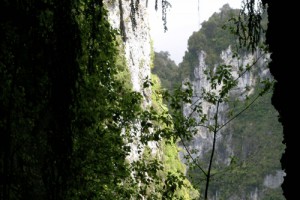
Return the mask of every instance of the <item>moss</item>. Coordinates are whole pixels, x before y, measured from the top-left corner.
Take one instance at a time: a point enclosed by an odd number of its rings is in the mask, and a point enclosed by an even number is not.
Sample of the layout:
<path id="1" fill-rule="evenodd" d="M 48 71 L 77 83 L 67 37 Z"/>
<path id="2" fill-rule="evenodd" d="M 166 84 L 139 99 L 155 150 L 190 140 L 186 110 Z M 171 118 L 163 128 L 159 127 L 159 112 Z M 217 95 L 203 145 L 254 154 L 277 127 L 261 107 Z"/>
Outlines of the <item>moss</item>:
<path id="1" fill-rule="evenodd" d="M 159 143 L 159 155 L 154 159 L 159 159 L 163 166 L 163 170 L 159 171 L 158 174 L 161 180 L 165 180 L 169 172 L 170 173 L 179 177 L 185 174 L 186 167 L 181 161 L 179 157 L 179 148 L 175 142 L 172 139 L 167 141 L 163 139 Z M 151 80 L 153 84 L 152 87 L 152 106 L 157 112 L 161 113 L 165 110 L 167 110 L 167 106 L 163 102 L 162 96 L 160 95 L 159 91 L 161 91 L 161 85 L 160 80 L 157 75 L 151 74 Z M 183 199 L 187 200 L 196 199 L 199 197 L 199 193 L 192 185 L 189 180 L 185 177 L 183 180 L 184 183 L 182 188 L 176 190 L 175 195 L 178 199 Z M 149 160 L 151 150 L 148 149 L 145 151 Z M 163 187 L 163 183 L 161 183 L 160 187 Z"/>
<path id="2" fill-rule="evenodd" d="M 150 69 L 152 70 L 154 67 L 154 61 L 155 57 L 154 46 L 153 41 L 151 38 L 150 45 L 151 50 L 150 53 Z"/>
<path id="3" fill-rule="evenodd" d="M 127 64 L 125 55 L 124 44 L 120 35 L 119 34 L 116 38 L 119 45 L 118 48 L 118 55 L 116 59 L 116 65 L 118 73 L 115 76 L 116 80 L 120 81 L 124 85 L 126 89 L 132 89 L 133 86 L 131 80 L 131 76 L 128 65 Z"/>

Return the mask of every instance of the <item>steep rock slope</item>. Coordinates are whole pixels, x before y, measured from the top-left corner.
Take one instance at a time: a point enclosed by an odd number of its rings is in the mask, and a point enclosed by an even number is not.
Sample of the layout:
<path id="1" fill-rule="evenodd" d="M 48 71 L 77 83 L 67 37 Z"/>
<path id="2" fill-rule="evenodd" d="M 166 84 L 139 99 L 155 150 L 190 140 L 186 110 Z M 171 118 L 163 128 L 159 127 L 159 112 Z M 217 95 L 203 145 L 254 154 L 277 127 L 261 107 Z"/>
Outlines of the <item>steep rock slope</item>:
<path id="1" fill-rule="evenodd" d="M 150 78 L 151 70 L 150 72 L 151 60 L 151 47 L 150 43 L 151 39 L 150 35 L 148 17 L 148 11 L 146 6 L 145 1 L 139 2 L 138 9 L 135 13 L 135 21 L 136 25 L 133 25 L 132 18 L 131 19 L 132 12 L 132 8 L 129 1 L 106 1 L 107 8 L 109 12 L 108 13 L 109 20 L 112 26 L 120 31 L 123 38 L 122 46 L 123 46 L 126 63 L 130 73 L 130 77 L 126 77 L 131 80 L 133 90 L 139 92 L 143 97 L 143 104 L 144 108 L 151 105 L 151 89 L 147 88 L 143 88 L 143 84 L 146 80 Z M 131 146 L 132 150 L 128 160 L 134 160 L 138 159 L 138 146 L 133 144 Z M 156 147 L 155 143 L 149 143 L 154 152 Z"/>
<path id="2" fill-rule="evenodd" d="M 151 73 L 151 67 L 153 64 L 153 58 L 154 54 L 151 43 L 150 29 L 148 19 L 148 9 L 154 9 L 154 7 L 147 7 L 147 1 L 139 1 L 133 6 L 130 1 L 106 1 L 106 6 L 108 10 L 108 14 L 109 20 L 112 26 L 119 31 L 122 37 L 121 48 L 124 54 L 126 67 L 129 69 L 129 76 L 127 77 L 131 82 L 133 90 L 141 94 L 143 99 L 142 104 L 142 109 L 147 110 L 151 107 L 158 110 L 163 106 L 162 99 L 158 98 L 154 93 L 160 90 L 160 82 L 159 78 Z M 146 190 L 143 199 L 159 199 L 171 195 L 175 198 L 182 198 L 187 200 L 199 197 L 199 192 L 192 187 L 191 183 L 187 179 L 180 176 L 185 170 L 184 164 L 180 162 L 178 154 L 178 147 L 171 141 L 166 142 L 163 138 L 155 141 L 149 141 L 146 146 L 142 144 L 141 138 L 148 134 L 143 132 L 141 122 L 137 120 L 135 126 L 137 129 L 132 130 L 133 142 L 129 144 L 131 150 L 127 158 L 130 163 L 143 163 L 146 169 L 140 169 L 146 171 L 147 183 L 152 177 L 147 176 L 154 171 L 157 163 L 160 163 L 158 173 L 153 176 L 158 179 L 154 184 L 144 185 L 139 184 L 142 191 L 145 185 Z M 174 178 L 179 181 L 183 181 L 184 185 L 179 188 L 174 190 L 170 193 L 168 190 L 169 184 L 169 177 Z M 141 174 L 144 172 L 139 172 L 136 174 Z M 146 83 L 149 87 L 145 88 Z M 151 128 L 150 133 L 154 130 Z M 172 180 L 170 180 L 171 185 Z"/>
<path id="3" fill-rule="evenodd" d="M 217 144 L 213 167 L 213 175 L 210 192 L 210 199 L 284 199 L 280 186 L 285 175 L 280 166 L 280 157 L 284 151 L 282 128 L 277 120 L 277 113 L 271 104 L 271 98 L 272 90 L 261 96 L 259 94 L 262 88 L 273 79 L 267 66 L 270 60 L 270 55 L 261 50 L 251 53 L 244 49 L 237 49 L 235 37 L 229 33 L 228 29 L 223 29 L 222 25 L 231 26 L 229 19 L 237 15 L 239 10 L 231 9 L 227 4 L 220 9 L 221 13 L 216 13 L 206 22 L 202 23 L 202 29 L 192 35 L 188 42 L 188 50 L 179 66 L 179 71 L 183 82 L 191 81 L 194 92 L 191 104 L 186 104 L 183 111 L 186 116 L 192 116 L 200 122 L 199 114 L 192 111 L 198 104 L 202 98 L 201 102 L 203 114 L 207 115 L 208 120 L 206 125 L 211 126 L 214 122 L 214 115 L 216 111 L 216 106 L 204 100 L 203 90 L 211 92 L 220 89 L 223 85 L 218 85 L 216 89 L 212 89 L 209 76 L 215 73 L 218 66 L 223 65 L 230 66 L 232 76 L 238 80 L 237 85 L 230 93 L 229 101 L 220 103 L 218 107 L 218 124 L 222 126 L 217 135 Z M 204 126 L 198 126 L 196 135 L 187 145 L 193 157 L 200 159 L 199 163 L 203 166 L 207 165 L 213 142 L 213 134 Z M 203 185 L 204 179 L 200 170 L 188 170 L 188 174 L 192 176 L 195 184 L 203 190 Z M 241 114 L 238 113 L 250 105 L 252 105 Z M 241 73 L 247 68 L 252 72 Z M 182 153 L 181 158 L 186 162 Z M 238 114 L 238 117 L 231 119 Z"/>
<path id="4" fill-rule="evenodd" d="M 216 149 L 213 167 L 217 169 L 216 176 L 212 178 L 211 192 L 214 194 L 211 199 L 225 198 L 228 199 L 261 199 L 273 197 L 282 198 L 280 194 L 281 190 L 280 186 L 283 180 L 284 174 L 280 167 L 279 161 L 283 150 L 281 130 L 283 130 L 276 121 L 276 112 L 272 108 L 270 102 L 270 95 L 266 94 L 258 99 L 255 103 L 235 119 L 233 117 L 247 106 L 258 93 L 256 90 L 260 81 L 267 78 L 272 79 L 265 65 L 257 65 L 258 70 L 254 73 L 246 72 L 243 77 L 238 79 L 238 84 L 232 91 L 230 97 L 233 100 L 237 100 L 237 103 L 228 102 L 226 103 L 221 103 L 217 106 L 204 100 L 201 101 L 203 113 L 207 115 L 207 126 L 214 124 L 214 116 L 218 110 L 218 124 L 221 126 L 226 125 L 216 134 Z M 202 51 L 199 55 L 199 66 L 195 67 L 194 74 L 195 78 L 191 81 L 194 92 L 194 96 L 191 104 L 186 104 L 184 111 L 184 116 L 191 116 L 194 107 L 198 105 L 199 99 L 203 99 L 202 94 L 203 89 L 207 91 L 212 91 L 211 85 L 204 72 L 207 67 L 204 60 L 206 53 Z M 187 146 L 190 152 L 197 150 L 193 155 L 194 159 L 200 159 L 201 166 L 206 166 L 213 144 L 214 137 L 212 131 L 203 126 L 199 126 L 197 133 Z M 231 59 L 231 51 L 230 48 L 222 52 L 221 56 L 225 63 L 233 67 L 232 75 L 237 78 L 239 65 L 245 66 L 255 61 L 258 57 L 251 54 L 246 55 L 239 61 L 236 59 Z M 200 170 L 191 170 L 190 175 L 197 179 L 201 179 Z M 192 116 L 200 122 L 199 113 L 194 112 Z M 268 55 L 261 60 L 268 59 Z"/>

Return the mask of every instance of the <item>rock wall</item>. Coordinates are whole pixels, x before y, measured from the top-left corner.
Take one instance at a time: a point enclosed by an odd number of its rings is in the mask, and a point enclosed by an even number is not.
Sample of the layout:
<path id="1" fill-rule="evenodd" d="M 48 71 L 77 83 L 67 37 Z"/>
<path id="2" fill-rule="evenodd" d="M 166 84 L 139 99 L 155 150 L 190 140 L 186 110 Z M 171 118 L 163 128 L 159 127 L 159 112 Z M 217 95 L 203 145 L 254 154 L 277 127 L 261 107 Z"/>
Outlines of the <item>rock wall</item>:
<path id="1" fill-rule="evenodd" d="M 237 86 L 230 92 L 230 96 L 240 100 L 245 100 L 247 96 L 253 94 L 259 80 L 266 78 L 272 79 L 267 65 L 270 59 L 270 54 L 264 54 L 258 51 L 253 54 L 248 53 L 238 59 L 237 57 L 233 57 L 233 53 L 230 47 L 222 52 L 220 56 L 223 60 L 222 64 L 228 65 L 232 65 L 232 74 L 234 78 L 238 80 Z M 207 76 L 204 72 L 208 67 L 205 62 L 206 53 L 202 50 L 199 54 L 199 65 L 194 68 L 194 80 L 185 79 L 184 81 L 190 81 L 192 84 L 194 93 L 191 104 L 186 104 L 184 107 L 183 112 L 185 116 L 190 116 L 194 107 L 198 105 L 201 101 L 203 113 L 207 115 L 208 120 L 206 126 L 214 124 L 214 115 L 216 112 L 216 106 L 204 100 L 202 96 L 202 90 L 213 91 L 220 89 L 221 85 L 214 89 L 211 88 L 210 82 L 207 78 Z M 194 158 L 197 158 L 203 160 L 211 150 L 213 145 L 213 133 L 207 129 L 207 127 L 200 126 L 195 128 L 197 128 L 198 132 L 188 144 L 188 148 Z M 216 163 L 229 165 L 234 154 L 232 140 L 233 135 L 231 134 L 230 125 L 220 130 L 217 134 L 216 141 L 216 148 L 215 159 Z M 267 188 L 279 188 L 285 175 L 283 171 L 279 170 L 274 174 L 265 175 L 262 185 Z M 221 125 L 225 124 L 228 120 L 228 115 L 229 107 L 227 103 L 222 102 L 219 106 L 218 111 L 218 124 Z M 262 190 L 256 187 L 247 195 L 245 191 L 245 198 L 252 200 L 259 200 L 263 194 Z M 242 66 L 251 66 L 255 63 L 255 70 L 244 73 L 239 79 L 240 70 L 238 69 Z M 199 114 L 194 112 L 192 116 L 198 121 L 200 121 Z M 218 190 L 212 198 L 214 200 L 218 200 Z M 180 156 L 185 163 L 184 156 L 187 154 L 182 152 Z M 241 197 L 233 195 L 230 200 L 238 199 Z"/>
<path id="2" fill-rule="evenodd" d="M 146 108 L 151 104 L 151 88 L 143 88 L 143 84 L 146 79 L 150 79 L 151 69 L 150 71 L 151 61 L 151 39 L 150 34 L 149 15 L 147 5 L 147 1 L 143 0 L 140 1 L 139 4 L 134 13 L 134 17 L 136 22 L 136 26 L 133 26 L 133 22 L 131 17 L 132 13 L 131 1 L 123 0 L 105 0 L 105 4 L 108 10 L 108 17 L 112 27 L 118 30 L 122 33 L 123 37 L 123 44 L 127 66 L 130 72 L 130 78 L 133 86 L 133 90 L 139 92 L 143 97 L 143 107 Z M 131 153 L 127 158 L 132 161 L 138 159 L 139 153 L 139 137 L 140 133 L 138 130 L 137 136 L 136 134 L 135 142 L 131 144 Z M 155 154 L 156 148 L 156 143 L 150 141 L 149 144 Z M 138 129 L 140 129 L 139 121 L 136 125 Z"/>
<path id="3" fill-rule="evenodd" d="M 232 66 L 232 74 L 234 78 L 238 79 L 238 85 L 230 92 L 230 95 L 242 100 L 253 93 L 255 84 L 257 80 L 253 72 L 245 72 L 242 77 L 238 78 L 239 74 L 239 67 L 250 65 L 255 62 L 259 62 L 260 69 L 254 73 L 260 74 L 260 79 L 270 75 L 265 63 L 269 60 L 269 55 L 265 55 L 262 59 L 258 51 L 256 54 L 247 54 L 240 58 L 240 59 L 232 57 L 233 53 L 230 47 L 224 51 L 223 50 L 220 56 L 222 59 L 224 64 Z M 201 101 L 203 113 L 207 115 L 209 119 L 207 125 L 210 125 L 214 123 L 213 117 L 216 112 L 216 106 L 206 101 L 202 100 L 202 90 L 211 91 L 218 91 L 222 85 L 218 85 L 216 89 L 212 89 L 210 82 L 207 78 L 207 76 L 204 72 L 208 67 L 205 62 L 206 54 L 203 50 L 198 54 L 199 65 L 194 68 L 194 80 L 191 81 L 194 93 L 191 104 L 186 104 L 184 107 L 183 112 L 185 116 L 189 116 L 195 106 L 197 106 Z M 206 127 L 200 126 L 198 128 L 198 133 L 189 145 L 191 149 L 197 149 L 200 151 L 193 156 L 203 158 L 205 153 L 211 150 L 213 141 L 213 135 Z M 226 132 L 226 128 L 222 128 L 217 135 L 217 143 L 222 142 L 227 147 L 222 149 L 222 153 L 216 154 L 218 161 L 229 164 L 229 158 L 232 154 L 231 145 L 231 134 Z M 223 102 L 219 106 L 218 124 L 222 125 L 228 120 L 226 116 L 229 108 L 227 104 Z M 199 113 L 194 112 L 193 117 L 195 117 L 197 121 L 201 121 L 198 117 Z M 190 81 L 188 78 L 184 81 Z"/>

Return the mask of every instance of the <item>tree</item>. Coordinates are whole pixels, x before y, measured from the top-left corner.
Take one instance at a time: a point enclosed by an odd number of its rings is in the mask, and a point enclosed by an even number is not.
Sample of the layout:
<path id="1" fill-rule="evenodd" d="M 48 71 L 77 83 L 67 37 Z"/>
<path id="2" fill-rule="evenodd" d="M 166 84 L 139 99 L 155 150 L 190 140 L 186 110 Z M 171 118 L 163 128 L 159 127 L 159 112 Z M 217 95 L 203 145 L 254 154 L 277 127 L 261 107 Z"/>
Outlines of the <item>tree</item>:
<path id="1" fill-rule="evenodd" d="M 176 130 L 177 129 L 182 132 L 183 135 L 188 138 L 187 140 L 191 139 L 188 137 L 191 137 L 195 134 L 196 130 L 187 130 L 190 128 L 196 126 L 201 126 L 205 128 L 205 127 L 211 130 L 212 133 L 213 131 L 213 135 L 217 135 L 217 131 L 218 132 L 222 129 L 215 131 L 219 128 L 215 129 L 222 123 L 227 124 L 227 122 L 223 122 L 218 120 L 215 124 L 216 127 L 209 127 L 208 125 L 203 124 L 199 123 L 202 121 L 202 123 L 205 122 L 207 116 L 203 115 L 199 117 L 198 116 L 198 123 L 197 123 L 194 123 L 193 120 L 187 119 L 182 118 L 180 115 L 183 110 L 187 110 L 179 104 L 177 103 L 181 101 L 192 104 L 193 108 L 190 115 L 188 114 L 187 118 L 193 118 L 200 113 L 196 114 L 198 112 L 202 112 L 201 108 L 199 107 L 202 107 L 198 105 L 198 109 L 197 107 L 197 103 L 195 102 L 201 102 L 201 98 L 203 104 L 203 98 L 205 99 L 206 97 L 206 101 L 210 101 L 215 100 L 215 102 L 209 102 L 213 104 L 214 104 L 216 108 L 211 110 L 217 110 L 218 112 L 219 105 L 224 104 L 225 100 L 224 99 L 218 104 L 216 99 L 220 99 L 215 97 L 218 93 L 218 92 L 212 91 L 206 91 L 202 93 L 198 100 L 194 100 L 193 98 L 195 97 L 192 97 L 192 100 L 187 100 L 191 94 L 184 94 L 184 91 L 183 93 L 179 91 L 177 91 L 177 95 L 175 91 L 175 93 L 171 99 L 172 103 L 169 104 L 174 107 L 173 108 L 174 110 L 178 109 L 179 110 L 182 110 L 178 112 L 178 113 L 175 111 L 172 112 L 173 114 L 176 113 L 175 115 L 172 116 L 179 122 L 175 123 L 177 122 L 174 123 L 178 125 L 175 129 Z M 212 66 L 210 71 L 209 69 L 207 72 L 207 74 L 211 80 L 215 80 L 211 82 L 210 83 L 210 88 L 215 87 L 218 85 L 216 80 L 217 80 L 222 83 L 222 76 L 227 77 L 228 80 L 227 81 L 225 77 L 225 82 L 230 85 L 231 84 L 228 89 L 231 90 L 230 87 L 234 87 L 235 85 L 234 81 L 230 81 L 229 78 L 231 73 L 229 73 L 230 70 L 232 70 L 232 67 L 227 65 L 220 65 L 220 66 L 214 69 Z M 193 160 L 193 157 L 195 157 L 191 155 L 195 153 L 190 153 L 191 159 L 192 157 L 193 162 L 196 162 L 196 167 L 200 168 L 202 172 L 205 174 L 206 182 L 208 185 L 210 177 L 209 173 L 207 173 L 203 164 L 200 166 L 196 160 L 197 159 Z M 248 70 L 257 70 L 257 65 L 253 66 L 251 65 L 247 66 L 244 66 L 245 71 L 242 70 L 239 72 L 241 75 L 245 75 L 246 74 Z M 209 25 L 210 21 L 208 21 L 207 24 L 208 25 L 204 24 L 203 27 L 205 31 L 206 26 L 210 27 Z M 208 36 L 214 38 L 215 36 L 215 34 L 208 34 Z M 192 45 L 194 46 L 198 44 L 200 44 L 195 42 L 191 42 Z M 193 49 L 195 53 L 196 52 L 202 50 L 201 49 L 200 47 L 200 50 L 199 49 L 197 50 Z M 219 92 L 221 93 L 227 93 L 227 91 L 224 91 L 226 92 L 220 90 Z M 192 89 L 188 89 L 187 88 L 186 93 L 190 93 L 189 91 Z M 200 43 L 201 44 L 202 44 L 202 47 L 206 48 L 205 44 L 204 44 Z M 213 159 L 207 159 L 206 162 L 209 162 Z M 221 114 L 217 112 L 216 116 L 222 115 Z M 215 154 L 214 153 L 214 148 L 213 146 L 213 150 L 211 155 Z M 241 52 L 244 54 L 245 53 L 245 49 Z M 200 79 L 205 79 L 206 78 L 202 76 Z M 249 44 L 247 43 L 245 43 L 241 46 Z M 217 77 L 217 75 L 218 73 L 221 77 Z M 266 81 L 267 85 L 265 86 L 269 87 L 268 83 Z M 199 79 L 199 78 L 200 77 L 195 77 L 195 79 Z M 215 144 L 215 140 L 212 145 L 214 146 Z M 218 16 L 214 16 L 215 20 L 217 17 Z M 229 71 L 226 72 L 226 67 Z M 219 136 L 221 134 L 222 136 L 222 133 L 218 133 Z M 214 28 L 210 30 L 212 31 L 216 28 Z M 197 92 L 195 95 L 199 94 L 199 92 Z M 194 33 L 195 36 L 198 33 Z M 218 40 L 218 37 L 216 37 L 216 40 Z M 233 56 L 237 56 L 239 54 L 237 54 Z M 258 62 L 256 61 L 252 64 L 254 65 L 255 62 Z M 259 93 L 258 96 L 256 97 L 260 97 Z M 214 119 L 214 117 L 210 117 L 213 119 Z M 198 58 L 199 56 L 200 55 L 196 56 Z M 203 82 L 200 83 L 203 85 Z M 201 119 L 204 119 L 203 122 Z M 214 121 L 212 120 L 207 120 L 210 121 Z M 250 47 L 249 45 L 249 49 L 251 49 Z M 180 116 L 176 116 L 178 114 Z M 213 137 L 214 139 L 217 137 Z M 185 74 L 184 74 L 185 76 L 187 75 Z M 204 96 L 207 95 L 207 97 Z M 228 99 L 226 100 L 227 102 L 228 100 Z M 248 107 L 249 106 L 245 107 L 248 108 Z M 225 42 L 226 44 L 226 39 Z M 211 93 L 214 92 L 216 93 Z M 206 107 L 208 106 L 203 106 Z M 183 141 L 185 140 L 180 140 Z M 212 155 L 211 158 L 213 157 Z"/>
<path id="2" fill-rule="evenodd" d="M 188 81 L 182 89 L 177 89 L 170 97 L 167 93 L 167 97 L 170 101 L 170 108 L 174 125 L 174 137 L 179 138 L 180 142 L 187 152 L 185 158 L 190 165 L 189 168 L 198 168 L 204 175 L 206 185 L 204 191 L 204 199 L 208 199 L 208 194 L 209 184 L 213 175 L 222 169 L 215 169 L 213 168 L 217 139 L 226 133 L 220 133 L 222 129 L 225 129 L 228 124 L 246 110 L 260 97 L 267 91 L 270 89 L 270 83 L 264 81 L 266 84 L 262 91 L 257 93 L 257 96 L 252 99 L 244 108 L 238 111 L 235 111 L 235 114 L 227 115 L 228 119 L 224 122 L 224 116 L 226 119 L 226 114 L 223 112 L 232 113 L 231 109 L 227 110 L 226 104 L 233 100 L 232 92 L 238 85 L 238 80 L 253 67 L 244 68 L 244 69 L 237 78 L 232 75 L 232 66 L 228 65 L 219 65 L 214 71 L 213 73 L 207 73 L 207 75 L 212 74 L 209 78 L 209 82 L 210 86 L 205 88 L 199 95 L 199 91 L 193 91 L 190 83 Z M 199 133 L 199 128 L 203 132 L 205 128 L 213 135 L 208 137 L 212 137 L 213 140 L 210 155 L 206 159 L 197 156 L 195 149 L 191 150 L 186 143 L 193 141 L 194 136 Z M 188 103 L 190 108 L 185 108 Z M 210 111 L 206 109 L 210 106 Z M 206 77 L 200 77 L 204 79 Z"/>
<path id="3" fill-rule="evenodd" d="M 1 106 L 1 162 L 0 166 L 1 176 L 1 198 L 5 199 L 30 198 L 44 198 L 55 199 L 62 198 L 64 191 L 68 186 L 67 181 L 70 177 L 70 170 L 72 149 L 71 136 L 72 138 L 71 127 L 72 113 L 69 107 L 73 100 L 73 94 L 79 69 L 76 59 L 79 54 L 79 32 L 71 12 L 74 5 L 72 1 L 63 1 L 35 2 L 3 1 L 1 5 L 1 51 Z"/>
<path id="4" fill-rule="evenodd" d="M 154 66 L 152 70 L 152 73 L 157 75 L 165 88 L 166 89 L 171 90 L 176 87 L 177 81 L 179 77 L 178 72 L 178 67 L 175 63 L 175 62 L 170 59 L 169 56 L 170 56 L 168 52 L 155 52 Z"/>

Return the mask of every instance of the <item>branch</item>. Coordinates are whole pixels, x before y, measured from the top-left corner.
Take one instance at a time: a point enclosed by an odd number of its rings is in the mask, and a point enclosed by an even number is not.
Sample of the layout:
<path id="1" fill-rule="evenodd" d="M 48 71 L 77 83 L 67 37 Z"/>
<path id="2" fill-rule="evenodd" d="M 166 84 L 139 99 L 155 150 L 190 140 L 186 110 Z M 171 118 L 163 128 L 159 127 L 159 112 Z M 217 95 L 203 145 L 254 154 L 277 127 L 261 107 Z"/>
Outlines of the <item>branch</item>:
<path id="1" fill-rule="evenodd" d="M 265 55 L 265 53 L 261 55 L 254 61 L 256 62 L 254 62 L 247 68 L 246 69 L 246 70 L 239 75 L 234 81 L 236 81 L 243 76 L 246 72 L 250 71 L 251 68 Z"/>
<path id="2" fill-rule="evenodd" d="M 240 115 L 250 107 L 260 96 L 261 98 L 261 95 L 256 95 L 258 96 L 254 98 L 247 106 L 234 116 L 222 125 L 217 129 L 217 132 L 224 127 L 229 123 L 239 116 Z"/>
<path id="3" fill-rule="evenodd" d="M 192 156 L 190 152 L 184 142 L 183 138 L 179 135 L 179 139 L 180 138 L 183 145 L 189 156 L 192 160 L 195 165 L 202 171 L 205 176 L 207 176 L 207 174 L 203 169 L 196 161 Z"/>

